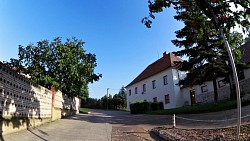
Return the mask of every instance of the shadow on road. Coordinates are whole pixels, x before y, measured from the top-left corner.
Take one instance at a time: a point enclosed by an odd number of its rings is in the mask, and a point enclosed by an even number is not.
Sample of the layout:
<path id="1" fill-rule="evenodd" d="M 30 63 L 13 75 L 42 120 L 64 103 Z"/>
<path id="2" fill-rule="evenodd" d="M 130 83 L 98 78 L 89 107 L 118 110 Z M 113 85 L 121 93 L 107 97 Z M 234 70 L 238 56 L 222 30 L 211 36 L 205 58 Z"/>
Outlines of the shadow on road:
<path id="1" fill-rule="evenodd" d="M 112 123 L 110 124 L 114 125 L 131 126 L 129 125 L 137 126 L 142 126 L 151 128 L 159 126 L 172 127 L 172 115 L 148 115 L 144 114 L 136 115 L 132 115 L 128 112 L 122 111 L 111 111 L 91 109 L 91 114 L 84 115 L 84 114 L 77 115 L 69 118 L 67 119 L 87 121 L 94 123 Z M 176 124 L 177 128 L 194 129 L 204 129 L 219 128 L 235 126 L 237 122 L 236 118 L 237 114 L 236 109 L 232 109 L 232 110 L 223 111 L 211 113 L 194 114 L 184 115 L 178 115 L 178 116 L 191 119 L 192 120 L 187 120 L 179 118 L 176 118 Z M 242 108 L 242 116 L 246 117 L 242 119 L 242 124 L 249 124 L 250 122 L 250 105 Z M 220 120 L 224 122 L 216 122 L 216 120 Z M 245 115 L 249 115 L 247 118 Z M 235 119 L 233 120 L 230 119 Z"/>
<path id="2" fill-rule="evenodd" d="M 81 120 L 94 123 L 106 123 L 117 124 L 125 126 L 134 125 L 134 126 L 138 125 L 149 126 L 157 126 L 170 125 L 172 120 L 170 119 L 173 118 L 169 115 L 132 115 L 128 112 L 122 111 L 114 111 L 96 110 L 92 110 L 91 108 L 91 114 L 81 114 L 67 118 L 67 119 L 76 120 Z"/>
<path id="3" fill-rule="evenodd" d="M 27 129 L 28 131 L 40 139 L 44 141 L 48 141 L 47 140 L 35 133 L 31 130 L 29 129 Z"/>

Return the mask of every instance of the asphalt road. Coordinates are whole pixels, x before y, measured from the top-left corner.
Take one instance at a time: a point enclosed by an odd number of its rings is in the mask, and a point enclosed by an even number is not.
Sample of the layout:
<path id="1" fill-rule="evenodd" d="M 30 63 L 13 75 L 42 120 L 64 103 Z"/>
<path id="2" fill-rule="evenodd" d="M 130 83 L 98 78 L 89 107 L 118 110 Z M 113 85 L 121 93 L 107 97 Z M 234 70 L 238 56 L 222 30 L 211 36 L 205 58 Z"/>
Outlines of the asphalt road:
<path id="1" fill-rule="evenodd" d="M 67 118 L 58 120 L 54 122 L 43 125 L 39 127 L 28 130 L 22 131 L 4 136 L 2 140 L 9 141 L 45 141 L 49 140 L 54 141 L 119 141 L 140 141 L 144 140 L 147 141 L 156 140 L 160 139 L 149 133 L 150 129 L 161 126 L 172 127 L 172 115 L 132 115 L 128 112 L 116 111 L 91 110 L 91 114 L 81 114 L 77 115 Z M 181 115 L 177 115 L 177 117 L 187 118 L 191 120 L 176 118 L 177 128 L 202 128 L 200 129 L 209 128 L 218 128 L 231 126 L 235 126 L 236 122 L 236 117 L 237 113 L 236 108 L 232 110 L 202 114 Z M 250 123 L 250 106 L 242 107 L 242 124 Z"/>

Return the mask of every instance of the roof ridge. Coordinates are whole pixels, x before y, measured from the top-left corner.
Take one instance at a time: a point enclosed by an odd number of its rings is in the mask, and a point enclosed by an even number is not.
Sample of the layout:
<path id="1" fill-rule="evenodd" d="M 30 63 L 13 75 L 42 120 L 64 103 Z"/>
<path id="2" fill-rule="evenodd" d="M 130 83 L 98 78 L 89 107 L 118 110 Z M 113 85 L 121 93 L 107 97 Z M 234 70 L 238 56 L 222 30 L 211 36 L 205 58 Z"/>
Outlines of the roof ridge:
<path id="1" fill-rule="evenodd" d="M 171 67 L 175 66 L 174 61 L 182 61 L 182 59 L 176 56 L 172 53 L 170 53 L 164 52 L 162 57 L 159 59 L 155 61 L 146 67 L 133 81 L 126 86 L 127 87 L 139 82 L 154 75 L 159 73 Z"/>

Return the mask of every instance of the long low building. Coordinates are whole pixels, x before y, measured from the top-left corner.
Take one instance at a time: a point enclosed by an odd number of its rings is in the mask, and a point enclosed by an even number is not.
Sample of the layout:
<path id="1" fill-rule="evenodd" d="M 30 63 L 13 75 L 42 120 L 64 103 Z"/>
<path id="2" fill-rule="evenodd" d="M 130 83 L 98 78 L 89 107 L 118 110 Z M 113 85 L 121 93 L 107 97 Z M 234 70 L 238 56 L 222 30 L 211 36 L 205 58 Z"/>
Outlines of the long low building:
<path id="1" fill-rule="evenodd" d="M 129 104 L 133 102 L 140 100 L 145 100 L 149 102 L 163 102 L 164 106 L 164 109 L 170 109 L 200 103 L 209 103 L 214 101 L 213 82 L 209 81 L 201 85 L 194 85 L 196 86 L 182 88 L 178 85 L 180 80 L 184 79 L 186 76 L 186 72 L 178 70 L 174 62 L 179 61 L 184 61 L 178 57 L 171 53 L 164 52 L 162 57 L 148 66 L 130 83 L 126 86 L 127 98 L 127 110 L 130 111 Z M 250 87 L 248 87 L 250 84 L 250 68 L 242 72 L 240 81 L 240 85 L 243 97 L 246 97 L 250 95 Z M 230 99 L 230 88 L 229 84 L 223 82 L 223 78 L 218 78 L 217 81 L 218 95 L 218 99 L 221 100 Z M 250 63 L 250 42 L 249 42 L 242 46 L 244 50 L 243 62 Z"/>

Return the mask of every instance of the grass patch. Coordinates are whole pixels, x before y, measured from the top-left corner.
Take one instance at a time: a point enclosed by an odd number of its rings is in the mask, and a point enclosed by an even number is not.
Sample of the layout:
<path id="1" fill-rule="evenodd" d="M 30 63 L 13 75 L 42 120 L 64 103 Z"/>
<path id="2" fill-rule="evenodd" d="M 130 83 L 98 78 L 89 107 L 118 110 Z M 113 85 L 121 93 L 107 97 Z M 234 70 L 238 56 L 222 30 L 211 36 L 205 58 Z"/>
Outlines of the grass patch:
<path id="1" fill-rule="evenodd" d="M 233 109 L 237 108 L 237 104 L 236 100 L 232 101 L 224 101 L 216 103 L 209 103 L 197 105 L 191 106 L 189 106 L 178 108 L 164 110 L 160 110 L 148 112 L 147 114 L 163 115 L 180 114 L 188 114 L 205 113 L 214 112 L 226 110 Z M 242 104 L 242 106 L 250 105 L 250 101 L 244 101 L 240 104 Z"/>
<path id="2" fill-rule="evenodd" d="M 88 114 L 89 110 L 88 108 L 80 108 L 79 112 L 84 114 Z"/>

